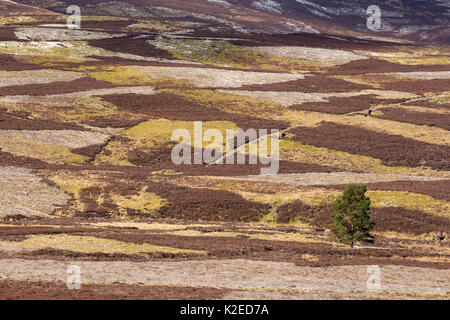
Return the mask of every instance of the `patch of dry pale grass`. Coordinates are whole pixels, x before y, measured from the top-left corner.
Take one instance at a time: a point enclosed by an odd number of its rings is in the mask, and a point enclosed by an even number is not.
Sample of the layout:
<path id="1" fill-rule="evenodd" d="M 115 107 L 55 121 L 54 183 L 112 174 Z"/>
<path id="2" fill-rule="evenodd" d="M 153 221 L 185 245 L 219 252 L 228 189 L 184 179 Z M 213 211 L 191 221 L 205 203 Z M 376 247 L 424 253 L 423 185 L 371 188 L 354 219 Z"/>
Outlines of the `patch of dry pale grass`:
<path id="1" fill-rule="evenodd" d="M 157 253 L 155 252 L 178 254 L 176 253 L 193 254 L 206 254 L 205 251 L 188 250 L 162 246 L 158 246 L 146 243 L 142 244 L 137 244 L 130 242 L 126 242 L 115 240 L 99 238 L 88 236 L 78 236 L 62 234 L 60 235 L 38 235 L 32 236 L 22 241 L 0 241 L 0 245 L 5 247 L 35 250 L 49 248 L 60 250 L 65 250 L 91 254 L 96 253 L 115 254 L 145 255 L 147 253 Z"/>
<path id="2" fill-rule="evenodd" d="M 297 233 L 287 233 L 265 234 L 263 233 L 259 234 L 255 234 L 251 233 L 247 234 L 244 232 L 209 232 L 205 233 L 200 231 L 192 230 L 177 230 L 179 231 L 168 232 L 168 234 L 179 236 L 206 237 L 240 237 L 244 236 L 249 239 L 254 239 L 272 241 L 286 241 L 291 242 L 314 243 L 322 243 L 326 244 L 335 245 L 335 243 L 324 239 L 325 237 L 315 235 L 313 236 Z"/>
<path id="3" fill-rule="evenodd" d="M 388 207 L 397 206 L 413 210 L 417 210 L 425 212 L 429 214 L 450 218 L 450 202 L 439 200 L 427 195 L 403 191 L 383 191 L 371 190 L 367 192 L 367 196 L 371 199 L 372 206 L 377 207 Z"/>
<path id="4" fill-rule="evenodd" d="M 8 108 L 8 112 L 17 111 L 21 111 L 30 113 L 34 119 L 54 120 L 58 122 L 73 122 L 80 123 L 94 119 L 98 117 L 106 117 L 119 116 L 124 119 L 133 120 L 147 120 L 148 116 L 134 113 L 121 109 L 114 105 L 105 101 L 100 97 L 92 97 L 86 92 L 87 96 L 80 98 L 56 97 L 52 96 L 40 97 L 40 103 L 21 103 L 29 99 L 22 96 L 22 102 L 1 103 Z M 28 100 L 36 100 L 36 97 L 34 97 Z M 107 129 L 102 128 L 102 130 L 111 130 Z M 98 127 L 94 130 L 100 130 Z"/>
<path id="5" fill-rule="evenodd" d="M 194 146 L 194 121 L 175 121 L 162 119 L 152 120 L 143 122 L 131 128 L 121 131 L 118 135 L 126 138 L 128 141 L 118 140 L 112 140 L 103 149 L 101 153 L 96 156 L 94 164 L 102 164 L 107 163 L 116 165 L 133 166 L 128 160 L 130 154 L 134 149 L 154 150 L 156 151 L 170 143 L 179 143 L 171 140 L 172 135 L 175 130 L 182 129 L 189 131 L 191 138 L 190 144 Z M 227 121 L 210 121 L 202 123 L 203 132 L 209 129 L 220 130 L 225 137 L 227 129 L 234 131 L 238 128 L 233 122 Z M 207 140 L 203 140 L 203 147 L 206 147 L 212 143 Z M 223 141 L 222 146 L 226 145 L 226 141 Z"/>
<path id="6" fill-rule="evenodd" d="M 154 193 L 146 192 L 147 188 L 144 188 L 136 195 L 123 196 L 119 195 L 112 195 L 111 197 L 114 202 L 119 206 L 119 213 L 123 214 L 127 214 L 128 209 L 129 209 L 145 214 L 152 213 L 156 211 L 165 205 L 168 204 L 167 200 L 160 197 Z"/>
<path id="7" fill-rule="evenodd" d="M 311 62 L 314 65 L 325 66 L 329 67 L 347 63 L 356 60 L 367 59 L 366 56 L 359 55 L 349 51 L 330 49 L 295 46 L 260 46 L 251 48 L 254 50 L 277 56 L 283 57 L 287 57 L 304 59 Z"/>
<path id="8" fill-rule="evenodd" d="M 318 256 L 317 255 L 309 254 L 302 254 L 301 257 L 302 259 L 310 261 L 316 261 L 320 260 Z"/>
<path id="9" fill-rule="evenodd" d="M 64 205 L 69 201 L 70 197 L 56 187 L 48 185 L 47 183 L 43 182 L 41 177 L 33 173 L 29 169 L 12 167 L 2 167 L 0 170 L 0 216 L 12 215 L 37 216 L 48 216 L 60 206 Z"/>
<path id="10" fill-rule="evenodd" d="M 441 179 L 432 177 L 385 174 L 350 172 L 310 172 L 308 173 L 295 173 L 285 174 L 263 175 L 254 175 L 239 177 L 217 177 L 217 179 L 225 179 L 239 181 L 234 183 L 244 185 L 244 182 L 260 182 L 266 185 L 272 183 L 278 183 L 281 187 L 272 189 L 266 191 L 254 190 L 250 187 L 246 186 L 240 189 L 247 192 L 252 192 L 274 194 L 278 192 L 286 193 L 308 191 L 313 189 L 307 188 L 304 190 L 299 187 L 290 189 L 289 186 L 310 186 L 333 185 L 339 185 L 353 183 L 371 183 L 375 182 L 404 181 L 431 181 Z M 226 186 L 232 181 L 222 184 Z M 230 189 L 236 188 L 231 185 Z"/>
<path id="11" fill-rule="evenodd" d="M 68 172 L 70 171 L 59 171 L 41 170 L 40 174 L 56 184 L 61 190 L 72 196 L 71 207 L 63 210 L 57 210 L 54 214 L 61 216 L 68 216 L 72 215 L 73 211 L 84 212 L 86 208 L 84 203 L 80 200 L 80 194 L 82 190 L 91 187 L 102 187 L 106 186 L 106 183 L 102 182 L 98 175 L 90 171 Z"/>
<path id="12" fill-rule="evenodd" d="M 190 83 L 199 87 L 240 87 L 244 85 L 260 84 L 264 84 L 282 82 L 300 79 L 304 79 L 304 75 L 300 74 L 279 73 L 261 72 L 241 71 L 206 68 L 184 67 L 139 66 L 135 68 L 152 78 L 159 79 L 165 79 L 170 78 L 186 80 Z"/>
<path id="13" fill-rule="evenodd" d="M 157 223 L 158 222 L 151 223 L 128 221 L 118 221 L 116 222 L 107 222 L 89 223 L 88 225 L 96 227 L 108 227 L 131 228 L 136 228 L 140 230 L 160 230 L 165 231 L 186 230 L 187 228 L 208 227 L 212 227 L 217 226 L 212 224 L 179 224 Z"/>
<path id="14" fill-rule="evenodd" d="M 96 144 L 104 144 L 111 136 L 97 132 L 86 131 L 70 130 L 0 130 L 0 137 L 18 137 L 51 145 L 61 145 L 70 148 L 80 148 Z"/>
<path id="15" fill-rule="evenodd" d="M 12 136 L 13 137 L 0 136 L 0 147 L 3 152 L 7 152 L 18 156 L 22 156 L 39 159 L 45 162 L 59 164 L 81 164 L 87 161 L 87 157 L 77 154 L 71 152 L 69 147 L 62 145 L 47 144 L 39 141 L 27 139 L 22 137 Z"/>
<path id="16" fill-rule="evenodd" d="M 285 92 L 275 91 L 260 91 L 238 90 L 219 90 L 220 92 L 241 95 L 251 97 L 255 99 L 263 100 L 273 102 L 285 107 L 296 104 L 301 104 L 307 102 L 324 102 L 328 101 L 328 98 L 334 97 L 341 98 L 373 94 L 380 98 L 389 99 L 397 98 L 398 99 L 410 99 L 417 98 L 417 95 L 410 93 L 396 91 L 367 89 L 367 90 L 346 92 L 324 93 Z"/>
<path id="17" fill-rule="evenodd" d="M 65 71 L 49 69 L 43 69 L 41 70 L 10 71 L 4 71 L 0 70 L 0 87 L 13 86 L 18 85 L 39 84 L 43 84 L 55 82 L 67 81 L 71 81 L 79 79 L 85 76 L 82 72 Z"/>

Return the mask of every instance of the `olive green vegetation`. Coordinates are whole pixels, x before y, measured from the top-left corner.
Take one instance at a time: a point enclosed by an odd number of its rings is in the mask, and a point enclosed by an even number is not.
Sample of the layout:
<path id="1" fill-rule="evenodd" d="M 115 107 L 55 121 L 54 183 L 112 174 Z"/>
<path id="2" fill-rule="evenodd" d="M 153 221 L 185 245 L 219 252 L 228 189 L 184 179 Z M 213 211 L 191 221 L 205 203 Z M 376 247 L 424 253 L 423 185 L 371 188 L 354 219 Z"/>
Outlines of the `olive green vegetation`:
<path id="1" fill-rule="evenodd" d="M 345 187 L 342 195 L 333 202 L 331 206 L 333 210 L 333 212 L 331 216 L 334 224 L 332 231 L 341 243 L 349 244 L 353 248 L 355 242 L 360 241 L 373 242 L 374 238 L 370 233 L 376 223 L 371 220 L 367 212 L 370 208 L 370 199 L 364 195 L 366 194 L 367 188 L 364 184 L 350 184 Z"/>

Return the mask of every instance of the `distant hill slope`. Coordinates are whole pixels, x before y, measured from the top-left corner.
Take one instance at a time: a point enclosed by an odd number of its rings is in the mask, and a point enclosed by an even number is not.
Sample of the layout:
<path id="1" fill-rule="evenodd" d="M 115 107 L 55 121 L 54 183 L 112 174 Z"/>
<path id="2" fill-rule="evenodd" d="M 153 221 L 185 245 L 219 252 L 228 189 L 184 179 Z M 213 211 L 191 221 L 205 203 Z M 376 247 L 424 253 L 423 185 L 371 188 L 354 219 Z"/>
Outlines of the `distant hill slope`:
<path id="1" fill-rule="evenodd" d="M 65 12 L 68 5 L 78 5 L 82 8 L 82 12 L 87 15 L 99 15 L 122 16 L 143 19 L 148 18 L 199 19 L 208 21 L 212 24 L 226 26 L 239 31 L 250 32 L 277 33 L 300 32 L 322 33 L 363 37 L 370 38 L 392 38 L 405 40 L 448 43 L 450 39 L 450 32 L 448 27 L 450 20 L 450 1 L 442 0 L 410 0 L 406 1 L 396 0 L 377 1 L 373 0 L 345 0 L 341 1 L 321 0 L 192 0 L 129 0 L 121 1 L 99 0 L 48 0 L 44 1 L 30 0 L 17 0 L 18 3 L 36 6 L 58 12 Z M 381 10 L 381 31 L 372 31 L 367 28 L 367 8 L 371 5 L 378 5 Z"/>

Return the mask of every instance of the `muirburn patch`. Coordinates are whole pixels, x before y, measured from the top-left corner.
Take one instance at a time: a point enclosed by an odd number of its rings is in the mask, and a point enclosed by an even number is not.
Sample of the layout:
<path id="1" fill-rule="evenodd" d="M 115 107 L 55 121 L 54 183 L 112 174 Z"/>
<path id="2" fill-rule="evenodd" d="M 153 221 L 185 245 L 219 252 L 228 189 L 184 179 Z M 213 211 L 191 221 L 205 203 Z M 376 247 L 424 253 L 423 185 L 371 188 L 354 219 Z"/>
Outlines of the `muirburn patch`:
<path id="1" fill-rule="evenodd" d="M 390 82 L 382 85 L 387 90 L 393 90 L 405 92 L 409 92 L 417 94 L 432 93 L 438 93 L 448 91 L 450 87 L 450 80 L 448 79 L 417 80 L 409 79 L 405 80 Z"/>
<path id="2" fill-rule="evenodd" d="M 30 115 L 26 112 L 21 112 L 19 111 L 8 113 L 6 108 L 0 108 L 0 130 L 74 130 L 85 131 L 89 130 L 85 128 L 76 124 L 56 122 L 44 120 L 34 119 L 30 119 L 26 118 Z"/>
<path id="3" fill-rule="evenodd" d="M 442 128 L 446 130 L 450 130 L 450 114 L 442 114 L 430 112 L 422 112 L 412 111 L 401 108 L 387 107 L 389 108 L 381 108 L 376 111 L 381 111 L 384 115 L 377 115 L 377 117 L 402 122 L 410 123 L 418 125 L 436 126 Z"/>
<path id="4" fill-rule="evenodd" d="M 365 155 L 375 158 L 381 159 L 385 165 L 392 166 L 401 166 L 414 167 L 427 166 L 433 169 L 440 170 L 450 170 L 450 147 L 446 146 L 430 144 L 405 138 L 401 136 L 379 133 L 362 128 L 338 124 L 331 122 L 322 122 L 319 126 L 311 128 L 309 127 L 299 127 L 289 130 L 289 133 L 296 135 L 292 139 L 299 141 L 304 144 L 344 151 L 353 154 Z"/>
<path id="5" fill-rule="evenodd" d="M 305 223 L 307 223 L 320 228 L 331 228 L 332 226 L 331 213 L 332 211 L 330 206 L 310 206 L 306 204 L 299 200 L 297 200 L 289 203 L 284 204 L 277 208 L 277 222 L 282 223 L 287 223 L 295 221 L 299 221 Z"/>
<path id="6" fill-rule="evenodd" d="M 450 180 L 439 180 L 437 181 L 399 181 L 387 182 L 371 183 L 367 184 L 368 188 L 371 190 L 400 191 L 404 191 L 428 195 L 436 199 L 450 201 Z M 331 187 L 335 188 L 338 186 L 333 186 Z"/>
<path id="7" fill-rule="evenodd" d="M 145 184 L 146 192 L 152 193 L 165 200 L 164 205 L 151 213 L 146 213 L 138 210 L 128 209 L 127 216 L 154 218 L 173 218 L 185 220 L 223 221 L 246 222 L 259 221 L 261 217 L 269 213 L 269 205 L 262 204 L 246 200 L 239 195 L 226 191 L 203 188 L 191 188 L 178 186 L 166 183 L 156 182 L 150 182 Z M 91 187 L 83 189 L 80 193 L 80 200 L 83 204 L 84 210 L 76 214 L 81 217 L 107 217 L 118 213 L 119 208 L 117 204 L 109 200 L 109 195 L 114 195 L 129 196 L 134 194 L 143 186 L 140 184 L 132 185 L 124 183 L 120 184 L 115 184 L 113 180 L 108 182 L 109 186 L 105 187 Z M 137 181 L 143 177 L 130 175 L 129 179 Z M 104 198 L 103 202 L 97 201 L 101 198 Z"/>
<path id="8" fill-rule="evenodd" d="M 239 221 L 244 222 L 259 221 L 264 215 L 268 214 L 270 209 L 269 205 L 259 203 L 246 200 L 240 196 L 232 192 L 198 188 L 188 188 L 167 184 L 155 183 L 151 183 L 148 190 L 169 201 L 169 204 L 161 208 L 157 213 L 163 218 L 171 218 L 197 220 L 216 221 Z"/>
<path id="9" fill-rule="evenodd" d="M 450 229 L 450 219 L 431 215 L 417 210 L 410 210 L 398 207 L 387 207 L 385 208 L 371 208 L 369 213 L 371 217 L 376 223 L 374 230 L 377 231 L 392 231 L 417 235 L 434 232 L 448 232 Z"/>
<path id="10" fill-rule="evenodd" d="M 181 174 L 191 176 L 238 176 L 259 175 L 261 172 L 261 168 L 267 167 L 267 165 L 255 164 L 250 164 L 249 156 L 245 154 L 245 164 L 237 164 L 237 154 L 234 155 L 234 164 L 185 164 L 175 165 L 171 160 L 171 149 L 167 144 L 166 148 L 162 148 L 149 150 L 137 149 L 132 150 L 128 156 L 128 161 L 134 165 L 147 168 L 153 171 L 168 170 L 173 173 Z M 292 173 L 325 172 L 334 172 L 341 171 L 340 169 L 327 166 L 323 166 L 315 164 L 281 160 L 279 163 L 279 173 L 283 174 Z M 191 158 L 194 159 L 194 148 L 191 149 Z"/>
<path id="11" fill-rule="evenodd" d="M 0 87 L 0 95 L 28 95 L 33 96 L 56 95 L 96 89 L 123 87 L 126 85 L 112 84 L 106 81 L 96 80 L 89 77 L 85 77 L 71 81 L 64 81 L 41 84 L 34 84 L 20 85 L 4 87 Z"/>
<path id="12" fill-rule="evenodd" d="M 43 66 L 38 65 L 29 63 L 21 62 L 16 60 L 13 55 L 5 54 L 0 54 L 0 70 L 7 71 L 19 71 L 34 70 L 38 70 L 45 69 L 45 67 Z"/>
<path id="13" fill-rule="evenodd" d="M 0 300 L 8 300 L 12 299 L 31 300 L 39 299 L 46 300 L 128 300 L 144 300 L 142 299 L 158 300 L 187 299 L 185 300 L 217 299 L 226 294 L 230 290 L 205 287 L 156 286 L 147 286 L 124 284 L 119 283 L 115 284 L 102 285 L 98 284 L 82 284 L 81 288 L 77 290 L 68 290 L 66 283 L 60 282 L 34 281 L 0 280 Z"/>
<path id="14" fill-rule="evenodd" d="M 308 102 L 298 105 L 294 105 L 289 108 L 294 110 L 311 111 L 334 114 L 344 114 L 352 112 L 357 112 L 365 110 L 370 109 L 372 105 L 375 105 L 379 103 L 399 103 L 405 101 L 404 99 L 379 99 L 374 95 L 370 94 L 368 95 L 364 95 L 349 97 L 329 97 L 327 102 Z"/>
<path id="15" fill-rule="evenodd" d="M 126 39 L 126 45 L 124 45 L 125 38 L 112 38 L 108 39 L 104 39 L 87 41 L 89 45 L 107 50 L 114 52 L 118 52 L 135 55 L 147 57 L 167 59 L 173 59 L 172 55 L 166 51 L 158 48 L 148 42 L 148 40 L 134 39 Z"/>
<path id="16" fill-rule="evenodd" d="M 369 212 L 370 216 L 376 223 L 374 231 L 391 231 L 418 235 L 433 232 L 448 232 L 450 225 L 450 220 L 442 217 L 433 216 L 417 210 L 411 210 L 399 207 L 387 207 L 385 208 L 371 208 Z M 298 200 L 281 206 L 277 210 L 277 222 L 284 223 L 288 223 L 294 221 L 298 221 L 309 224 L 316 227 L 329 229 L 333 227 L 333 222 L 331 218 L 332 210 L 330 206 L 310 206 Z"/>
<path id="17" fill-rule="evenodd" d="M 374 58 L 369 58 L 371 59 L 358 60 L 347 63 L 347 64 L 338 66 L 332 69 L 328 73 L 328 75 L 355 75 L 373 73 L 381 73 L 404 72 L 432 71 L 439 71 L 450 70 L 450 65 L 406 65 L 398 64 Z"/>
<path id="18" fill-rule="evenodd" d="M 331 78 L 316 73 L 315 75 L 307 76 L 303 79 L 289 81 L 277 83 L 254 85 L 246 85 L 236 89 L 238 90 L 261 91 L 297 92 L 313 93 L 318 92 L 322 93 L 335 92 L 344 92 L 370 89 L 373 87 L 366 85 L 352 83 L 341 79 Z"/>
<path id="19" fill-rule="evenodd" d="M 110 95 L 102 96 L 104 100 L 124 109 L 135 113 L 144 114 L 171 120 L 196 121 L 219 121 L 224 120 L 233 122 L 239 127 L 245 130 L 249 128 L 260 129 L 277 129 L 281 130 L 285 129 L 290 125 L 286 122 L 268 119 L 257 118 L 249 115 L 224 112 L 212 107 L 208 107 L 175 94 L 167 92 L 160 92 L 153 95 L 127 94 Z"/>

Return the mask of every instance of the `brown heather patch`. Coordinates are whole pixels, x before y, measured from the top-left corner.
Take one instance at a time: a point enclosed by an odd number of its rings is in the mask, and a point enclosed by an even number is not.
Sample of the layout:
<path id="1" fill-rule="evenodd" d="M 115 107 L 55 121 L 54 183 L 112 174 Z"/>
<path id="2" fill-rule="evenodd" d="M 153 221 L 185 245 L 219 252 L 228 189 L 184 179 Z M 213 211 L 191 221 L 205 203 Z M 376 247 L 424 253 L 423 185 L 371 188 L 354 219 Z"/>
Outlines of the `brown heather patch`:
<path id="1" fill-rule="evenodd" d="M 406 80 L 396 81 L 383 84 L 383 88 L 387 90 L 394 90 L 413 93 L 417 94 L 432 93 L 438 93 L 447 91 L 450 87 L 450 79 L 419 80 L 408 79 Z"/>
<path id="2" fill-rule="evenodd" d="M 436 199 L 450 201 L 450 193 L 447 191 L 450 190 L 450 180 L 441 180 L 437 181 L 397 181 L 389 182 L 371 183 L 367 184 L 368 188 L 372 190 L 383 190 L 404 191 L 428 195 Z M 334 189 L 339 187 L 343 188 L 345 186 L 333 186 Z"/>
<path id="3" fill-rule="evenodd" d="M 205 287 L 156 286 L 145 286 L 125 284 L 83 284 L 79 290 L 68 290 L 66 284 L 62 282 L 47 282 L 41 281 L 37 282 L 10 280 L 0 280 L 0 300 L 33 300 L 37 299 L 42 300 L 123 300 L 141 300 L 145 299 L 154 300 L 189 300 L 218 299 L 227 293 L 230 290 Z"/>
<path id="4" fill-rule="evenodd" d="M 376 223 L 374 231 L 391 231 L 412 234 L 416 235 L 434 232 L 448 232 L 450 229 L 450 219 L 431 215 L 417 210 L 410 210 L 399 207 L 387 207 L 385 208 L 371 208 L 369 213 L 371 217 Z"/>
<path id="5" fill-rule="evenodd" d="M 353 61 L 344 65 L 337 66 L 329 71 L 328 74 L 335 75 L 355 75 L 371 73 L 380 73 L 403 72 L 431 71 L 441 71 L 450 70 L 450 65 L 406 65 L 398 64 L 374 58 L 359 60 Z"/>
<path id="6" fill-rule="evenodd" d="M 413 257 L 424 257 L 423 253 L 416 252 L 411 249 L 405 249 L 389 246 L 389 243 L 380 240 L 379 247 L 369 248 L 361 248 L 357 250 L 331 245 L 327 243 L 318 243 L 312 234 L 298 234 L 298 238 L 305 241 L 285 241 L 273 240 L 277 235 L 268 235 L 269 240 L 238 236 L 201 236 L 194 232 L 192 235 L 179 235 L 159 233 L 150 233 L 130 231 L 126 233 L 122 232 L 113 233 L 101 233 L 92 235 L 126 242 L 145 243 L 189 250 L 200 250 L 208 252 L 208 256 L 199 256 L 195 259 L 235 258 L 268 261 L 276 261 L 291 262 L 301 266 L 317 266 L 372 264 L 386 264 L 418 266 L 440 268 L 446 268 L 446 264 L 434 261 L 415 261 Z M 290 235 L 292 239 L 296 238 L 297 228 L 291 228 L 280 235 Z M 302 259 L 302 254 L 309 254 L 318 257 L 318 261 Z M 323 231 L 318 229 L 317 234 L 323 236 Z M 217 231 L 226 233 L 225 229 Z"/>
<path id="7" fill-rule="evenodd" d="M 319 126 L 311 128 L 309 127 L 299 127 L 289 130 L 289 133 L 294 134 L 293 139 L 304 144 L 309 144 L 319 147 L 323 147 L 347 152 L 382 159 L 384 164 L 391 166 L 403 166 L 414 167 L 427 166 L 437 170 L 450 170 L 450 162 L 449 158 L 450 150 L 450 146 L 441 146 L 408 139 L 398 135 L 391 135 L 372 131 L 362 128 L 328 122 L 322 122 Z"/>
<path id="8" fill-rule="evenodd" d="M 7 108 L 0 108 L 0 130 L 62 130 L 66 129 L 86 131 L 87 129 L 76 124 L 66 123 L 61 122 L 57 121 L 51 121 L 39 119 L 30 119 L 30 114 L 26 112 L 21 111 L 17 111 L 7 112 Z"/>
<path id="9" fill-rule="evenodd" d="M 115 20 L 105 19 L 93 20 L 89 19 L 87 20 L 82 20 L 82 25 L 83 29 L 88 29 L 99 30 L 105 31 L 120 32 L 130 24 L 134 23 L 134 20 L 130 20 L 126 19 L 122 20 Z M 101 47 L 102 45 L 110 47 L 106 50 L 114 49 L 114 47 L 111 43 L 103 42 L 98 42 L 91 45 Z M 122 46 L 118 46 L 119 49 Z M 109 39 L 104 39 L 107 40 Z"/>
<path id="10" fill-rule="evenodd" d="M 14 27 L 4 26 L 0 26 L 0 41 L 13 41 L 17 39 L 14 33 Z M 0 62 L 2 58 L 0 56 Z M 2 69 L 1 67 L 0 69 Z"/>
<path id="11" fill-rule="evenodd" d="M 88 172 L 80 173 L 67 171 L 64 175 L 62 171 L 56 175 L 50 172 L 42 174 L 51 174 L 49 179 L 57 183 L 63 189 L 75 195 L 73 201 L 59 212 L 60 215 L 75 215 L 79 217 L 104 217 L 125 216 L 139 218 L 169 218 L 211 221 L 257 221 L 270 210 L 268 205 L 246 200 L 237 194 L 223 190 L 215 190 L 204 188 L 193 188 L 178 186 L 165 182 L 157 182 L 148 174 L 153 171 L 147 168 L 141 172 L 134 174 L 131 168 L 127 173 L 111 172 Z M 164 200 L 161 207 L 157 208 L 152 212 L 145 210 L 146 204 L 142 201 L 142 209 L 138 201 L 143 188 L 147 194 L 153 194 Z M 137 200 L 130 203 L 133 199 Z"/>
<path id="12" fill-rule="evenodd" d="M 426 100 L 415 101 L 417 100 L 410 101 L 412 102 L 405 103 L 405 105 L 409 105 L 423 107 L 433 109 L 438 109 L 449 110 L 450 108 L 450 103 L 448 103 L 442 102 L 442 103 L 435 101 L 434 102 L 432 98 L 430 98 Z"/>
<path id="13" fill-rule="evenodd" d="M 167 59 L 171 59 L 172 55 L 166 51 L 162 50 L 147 42 L 147 40 L 137 39 L 127 39 L 126 45 L 124 45 L 124 38 L 112 38 L 108 39 L 94 40 L 88 41 L 88 44 L 92 46 L 115 52 L 119 52 L 142 56 L 147 57 Z"/>
<path id="14" fill-rule="evenodd" d="M 317 92 L 323 93 L 334 92 L 344 92 L 371 89 L 372 87 L 368 85 L 352 83 L 341 79 L 330 78 L 325 75 L 317 74 L 308 75 L 303 79 L 289 81 L 277 83 L 254 85 L 247 85 L 237 88 L 238 90 L 261 91 L 299 92 L 314 93 Z"/>
<path id="15" fill-rule="evenodd" d="M 125 85 L 116 84 L 112 84 L 108 82 L 99 80 L 93 79 L 89 77 L 85 77 L 76 80 L 70 81 L 53 82 L 44 84 L 36 84 L 20 85 L 4 87 L 0 87 L 0 95 L 27 95 L 36 96 L 53 95 L 84 91 L 95 89 L 111 88 L 120 87 Z"/>
<path id="16" fill-rule="evenodd" d="M 79 148 L 72 149 L 71 152 L 85 156 L 89 158 L 89 162 L 90 161 L 94 160 L 95 156 L 101 152 L 104 146 L 105 147 L 106 146 L 108 142 L 107 142 L 103 144 L 97 144 Z"/>
<path id="17" fill-rule="evenodd" d="M 196 121 L 219 121 L 224 120 L 234 122 L 240 128 L 245 130 L 249 128 L 260 129 L 284 129 L 288 127 L 288 122 L 253 117 L 252 115 L 225 112 L 213 107 L 205 105 L 170 92 L 160 92 L 153 95 L 126 94 L 101 96 L 104 100 L 129 111 L 171 120 Z"/>
<path id="18" fill-rule="evenodd" d="M 34 64 L 22 62 L 17 61 L 14 57 L 14 55 L 6 54 L 0 54 L 0 70 L 11 71 L 19 71 L 32 70 L 36 70 L 45 69 L 45 67 Z M 2 29 L 0 26 L 0 30 Z"/>
<path id="19" fill-rule="evenodd" d="M 379 108 L 376 110 L 382 112 L 382 116 L 377 114 L 375 115 L 380 118 L 384 118 L 396 121 L 410 123 L 418 125 L 436 126 L 450 131 L 450 114 L 440 113 L 411 111 L 403 108 L 388 107 L 386 108 Z"/>
<path id="20" fill-rule="evenodd" d="M 410 180 L 404 180 L 381 182 L 374 182 L 366 183 L 368 190 L 389 191 L 404 191 L 412 193 L 422 194 L 430 196 L 434 198 L 434 199 L 450 201 L 450 194 L 447 192 L 450 187 L 450 179 L 447 180 L 426 181 Z M 340 185 L 321 185 L 316 187 L 324 188 L 341 191 L 345 188 L 346 184 L 342 184 Z"/>
<path id="21" fill-rule="evenodd" d="M 399 207 L 388 207 L 380 208 L 372 207 L 369 212 L 370 217 L 374 220 L 376 224 L 374 230 L 376 232 L 390 231 L 417 235 L 435 232 L 441 233 L 448 232 L 450 225 L 450 219 L 431 215 L 417 210 L 411 210 Z M 329 205 L 321 206 L 311 206 L 297 200 L 290 203 L 282 205 L 277 208 L 277 222 L 282 223 L 299 222 L 314 226 L 321 228 L 330 229 L 334 226 L 331 217 L 332 210 Z"/>
<path id="22" fill-rule="evenodd" d="M 366 110 L 373 108 L 376 104 L 386 104 L 397 103 L 405 101 L 405 99 L 380 99 L 372 94 L 367 94 L 369 95 L 364 95 L 348 97 L 332 97 L 328 98 L 326 102 L 308 102 L 298 105 L 294 105 L 289 108 L 296 110 L 313 111 L 325 113 L 338 114 L 344 114 L 352 112 L 356 112 Z"/>

